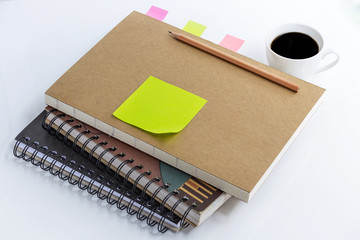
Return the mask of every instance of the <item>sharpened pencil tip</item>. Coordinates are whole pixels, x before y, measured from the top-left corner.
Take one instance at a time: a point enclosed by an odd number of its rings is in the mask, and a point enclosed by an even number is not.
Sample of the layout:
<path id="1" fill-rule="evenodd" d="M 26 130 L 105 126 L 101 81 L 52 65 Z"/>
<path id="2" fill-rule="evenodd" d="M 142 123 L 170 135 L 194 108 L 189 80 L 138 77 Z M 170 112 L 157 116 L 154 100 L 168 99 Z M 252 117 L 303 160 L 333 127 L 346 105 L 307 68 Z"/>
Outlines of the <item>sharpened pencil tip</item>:
<path id="1" fill-rule="evenodd" d="M 172 34 L 172 32 L 170 31 L 167 32 L 170 34 Z"/>

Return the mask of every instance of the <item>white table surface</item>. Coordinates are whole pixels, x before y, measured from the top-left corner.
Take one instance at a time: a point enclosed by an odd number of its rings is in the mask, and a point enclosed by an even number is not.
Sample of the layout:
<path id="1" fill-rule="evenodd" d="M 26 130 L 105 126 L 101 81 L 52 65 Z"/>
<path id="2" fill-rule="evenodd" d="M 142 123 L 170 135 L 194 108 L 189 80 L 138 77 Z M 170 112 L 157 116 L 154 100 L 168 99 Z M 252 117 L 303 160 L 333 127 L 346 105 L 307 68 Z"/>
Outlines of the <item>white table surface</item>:
<path id="1" fill-rule="evenodd" d="M 148 1 L 142 0 L 127 1 L 113 0 L 0 0 L 0 104 L 1 109 L 0 144 L 0 239 L 9 239 L 203 239 L 360 239 L 360 79 L 359 75 L 360 7 L 351 6 L 351 1 L 307 0 L 255 0 L 251 1 L 169 0 Z M 227 33 L 244 39 L 245 43 L 238 53 L 265 63 L 264 39 L 268 30 L 280 24 L 292 22 L 309 24 L 319 30 L 325 39 L 325 48 L 334 47 L 340 55 L 340 62 L 333 68 L 306 80 L 328 89 L 324 101 L 249 204 L 244 203 L 232 198 L 200 227 L 185 229 L 176 234 L 169 231 L 165 234 L 160 234 L 124 212 L 115 210 L 95 197 L 91 197 L 47 173 L 12 156 L 13 139 L 44 107 L 44 92 L 73 64 L 112 28 L 134 9 L 145 14 L 152 4 L 170 11 L 164 21 L 182 29 L 189 19 L 208 26 L 202 37 L 218 44 Z"/>

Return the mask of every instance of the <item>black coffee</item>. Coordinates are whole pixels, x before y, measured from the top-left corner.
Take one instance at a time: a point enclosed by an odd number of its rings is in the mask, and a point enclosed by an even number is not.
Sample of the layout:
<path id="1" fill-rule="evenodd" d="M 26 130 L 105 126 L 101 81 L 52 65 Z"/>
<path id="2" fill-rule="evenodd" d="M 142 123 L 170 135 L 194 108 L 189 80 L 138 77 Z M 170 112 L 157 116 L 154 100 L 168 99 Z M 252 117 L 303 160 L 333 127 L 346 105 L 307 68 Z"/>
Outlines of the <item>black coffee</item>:
<path id="1" fill-rule="evenodd" d="M 284 57 L 294 59 L 303 59 L 311 57 L 315 55 L 319 52 L 319 47 L 315 40 L 309 36 L 305 34 L 297 32 L 290 32 L 279 36 L 275 38 L 271 44 L 271 49 L 276 53 Z"/>

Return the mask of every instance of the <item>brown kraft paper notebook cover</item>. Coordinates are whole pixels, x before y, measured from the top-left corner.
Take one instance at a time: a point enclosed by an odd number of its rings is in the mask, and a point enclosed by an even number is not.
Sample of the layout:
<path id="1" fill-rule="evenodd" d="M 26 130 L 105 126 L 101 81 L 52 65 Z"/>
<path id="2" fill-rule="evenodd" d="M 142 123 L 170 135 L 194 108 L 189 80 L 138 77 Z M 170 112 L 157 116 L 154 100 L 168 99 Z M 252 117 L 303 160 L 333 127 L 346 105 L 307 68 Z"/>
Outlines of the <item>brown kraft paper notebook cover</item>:
<path id="1" fill-rule="evenodd" d="M 46 103 L 98 129 L 147 153 L 244 201 L 248 201 L 252 197 L 320 103 L 324 89 L 276 70 L 162 22 L 134 11 L 112 30 L 46 91 Z M 155 135 L 149 133 L 118 120 L 112 114 L 150 75 L 202 97 L 208 101 L 202 109 L 182 131 L 176 134 Z M 168 35 L 168 31 L 179 32 L 243 60 L 282 76 L 300 86 L 300 91 L 296 93 L 254 74 L 177 40 Z"/>

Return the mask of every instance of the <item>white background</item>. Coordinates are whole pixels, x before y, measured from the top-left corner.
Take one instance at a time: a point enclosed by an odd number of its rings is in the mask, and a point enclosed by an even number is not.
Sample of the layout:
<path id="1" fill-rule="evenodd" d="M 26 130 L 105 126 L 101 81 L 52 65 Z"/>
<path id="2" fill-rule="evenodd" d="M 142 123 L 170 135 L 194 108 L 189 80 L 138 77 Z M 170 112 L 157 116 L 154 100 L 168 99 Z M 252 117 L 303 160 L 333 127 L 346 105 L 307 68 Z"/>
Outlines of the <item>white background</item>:
<path id="1" fill-rule="evenodd" d="M 92 0 L 0 0 L 0 145 L 0 239 L 7 239 L 177 239 L 360 239 L 360 79 L 359 74 L 360 6 L 352 5 L 352 1 L 331 0 L 255 0 L 251 1 L 169 0 L 150 1 Z M 249 204 L 244 203 L 232 198 L 200 227 L 185 229 L 178 233 L 168 232 L 162 235 L 124 212 L 118 211 L 97 199 L 23 161 L 12 156 L 13 139 L 44 107 L 44 92 L 73 64 L 82 56 L 110 30 L 134 9 L 145 14 L 152 4 L 170 11 L 164 21 L 182 29 L 189 19 L 208 26 L 202 37 L 218 44 L 227 33 L 246 40 L 239 53 L 265 63 L 264 39 L 268 30 L 280 24 L 293 22 L 311 25 L 322 33 L 325 40 L 325 48 L 334 47 L 340 55 L 340 62 L 333 68 L 306 80 L 326 88 L 327 92 L 323 103 Z"/>

